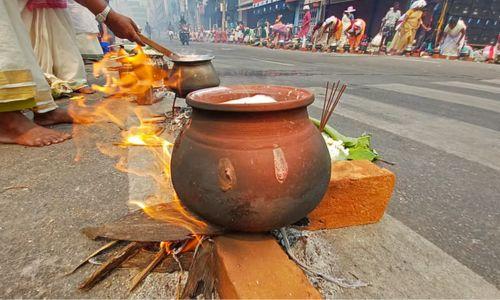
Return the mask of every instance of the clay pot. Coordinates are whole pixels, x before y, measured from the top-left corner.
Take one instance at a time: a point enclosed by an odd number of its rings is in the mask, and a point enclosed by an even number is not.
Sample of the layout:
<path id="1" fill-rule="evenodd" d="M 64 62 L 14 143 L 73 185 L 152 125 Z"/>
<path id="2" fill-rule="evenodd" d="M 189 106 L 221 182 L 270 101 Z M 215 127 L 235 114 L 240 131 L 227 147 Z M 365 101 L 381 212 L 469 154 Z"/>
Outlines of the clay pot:
<path id="1" fill-rule="evenodd" d="M 190 210 L 199 215 L 209 222 L 232 230 L 253 232 L 266 231 L 293 223 L 304 217 L 315 208 L 325 194 L 329 182 L 331 162 L 326 145 L 318 130 L 309 120 L 307 108 L 314 100 L 313 94 L 308 91 L 291 87 L 255 85 L 212 88 L 188 94 L 187 103 L 193 107 L 192 121 L 176 140 L 172 154 L 171 173 L 173 185 L 183 204 Z M 277 103 L 234 105 L 223 102 L 255 95 L 267 95 L 276 99 Z"/>

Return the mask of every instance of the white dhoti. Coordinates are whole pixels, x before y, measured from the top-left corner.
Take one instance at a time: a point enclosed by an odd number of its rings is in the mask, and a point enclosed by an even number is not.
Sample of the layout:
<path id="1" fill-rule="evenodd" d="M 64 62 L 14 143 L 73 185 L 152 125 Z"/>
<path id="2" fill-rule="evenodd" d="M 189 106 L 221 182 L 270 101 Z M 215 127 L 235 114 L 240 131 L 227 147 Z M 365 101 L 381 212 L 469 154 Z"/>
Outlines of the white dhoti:
<path id="1" fill-rule="evenodd" d="M 443 41 L 441 45 L 440 50 L 441 54 L 446 56 L 450 56 L 454 57 L 459 56 L 461 50 L 465 43 L 465 39 L 463 38 L 464 37 L 447 35 Z"/>
<path id="2" fill-rule="evenodd" d="M 441 55 L 450 56 L 454 57 L 459 56 L 461 50 L 465 44 L 465 31 L 467 27 L 464 22 L 461 18 L 457 23 L 454 28 L 450 28 L 449 24 L 446 26 L 443 32 L 446 36 L 442 42 L 440 46 L 440 51 Z"/>
<path id="3" fill-rule="evenodd" d="M 28 33 L 23 23 L 17 1 L 9 0 L 0 0 L 0 81 L 0 111 L 13 111 L 32 108 L 37 112 L 42 113 L 53 110 L 57 107 L 53 100 L 49 86 L 35 58 Z"/>
<path id="4" fill-rule="evenodd" d="M 35 9 L 32 11 L 26 7 L 27 0 L 17 0 L 22 11 L 21 16 L 30 34 L 32 46 L 39 65 L 44 73 L 51 74 L 64 81 L 67 81 L 72 89 L 76 90 L 87 85 L 85 68 L 84 63 L 77 45 L 75 34 L 70 18 L 66 9 L 52 8 Z"/>

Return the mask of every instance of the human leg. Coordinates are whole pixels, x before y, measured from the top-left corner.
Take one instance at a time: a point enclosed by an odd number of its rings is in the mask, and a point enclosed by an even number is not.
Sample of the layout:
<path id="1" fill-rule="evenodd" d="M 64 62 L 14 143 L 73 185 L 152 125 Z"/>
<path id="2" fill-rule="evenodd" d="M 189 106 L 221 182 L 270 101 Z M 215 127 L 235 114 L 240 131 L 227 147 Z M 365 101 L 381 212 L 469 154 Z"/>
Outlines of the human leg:
<path id="1" fill-rule="evenodd" d="M 0 143 L 10 143 L 31 146 L 43 146 L 61 142 L 71 137 L 69 134 L 59 132 L 39 126 L 22 114 L 20 110 L 33 108 L 38 104 L 42 110 L 51 111 L 57 107 L 50 95 L 50 91 L 35 60 L 27 32 L 22 23 L 16 1 L 0 0 L 0 29 L 2 33 L 0 37 L 0 74 Z"/>

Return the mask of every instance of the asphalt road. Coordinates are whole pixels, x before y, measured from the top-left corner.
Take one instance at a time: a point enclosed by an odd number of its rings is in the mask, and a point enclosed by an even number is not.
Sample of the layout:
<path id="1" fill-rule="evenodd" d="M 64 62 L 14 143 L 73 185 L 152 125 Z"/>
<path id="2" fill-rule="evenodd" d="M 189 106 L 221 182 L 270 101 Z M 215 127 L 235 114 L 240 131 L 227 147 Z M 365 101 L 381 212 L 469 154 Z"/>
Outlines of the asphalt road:
<path id="1" fill-rule="evenodd" d="M 499 236 L 500 108 L 500 66 L 495 65 L 395 57 L 379 57 L 321 54 L 272 50 L 230 45 L 198 44 L 182 48 L 176 40 L 172 47 L 185 53 L 211 53 L 216 56 L 215 65 L 224 85 L 240 83 L 261 83 L 291 85 L 313 89 L 320 101 L 325 81 L 342 80 L 350 85 L 330 124 L 345 134 L 356 136 L 366 131 L 373 134 L 374 147 L 382 154 L 385 160 L 395 162 L 394 166 L 383 165 L 397 174 L 397 187 L 388 211 L 392 218 L 385 217 L 379 224 L 320 233 L 333 241 L 328 251 L 339 251 L 343 259 L 350 258 L 344 271 L 359 271 L 361 266 L 370 271 L 361 277 L 368 279 L 378 277 L 372 288 L 352 294 L 335 293 L 336 297 L 411 297 L 422 298 L 455 295 L 440 287 L 453 282 L 447 289 L 463 284 L 472 295 L 481 295 L 479 286 L 466 271 L 458 276 L 437 276 L 455 270 L 462 270 L 443 251 L 496 286 L 500 287 Z M 105 242 L 88 240 L 78 232 L 84 227 L 100 225 L 127 214 L 127 205 L 133 186 L 128 175 L 115 170 L 116 158 L 102 155 L 96 146 L 116 142 L 121 133 L 115 126 L 98 124 L 54 126 L 58 130 L 79 132 L 71 141 L 43 148 L 30 148 L 13 145 L 0 145 L 0 272 L 0 295 L 6 298 L 126 298 L 130 278 L 136 273 L 129 270 L 119 270 L 88 293 L 79 292 L 76 287 L 94 268 L 86 265 L 73 276 L 61 276 Z M 177 274 L 154 274 L 133 294 L 135 298 L 172 298 L 176 289 Z M 311 116 L 319 117 L 318 102 L 310 107 Z M 93 95 L 90 102 L 103 101 L 99 95 Z M 359 253 L 360 249 L 369 249 L 378 253 Z M 419 269 L 419 281 L 410 276 Z M 70 100 L 57 101 L 64 107 Z M 393 255 L 401 248 L 402 256 Z M 428 240 L 439 248 L 430 247 Z"/>
<path id="2" fill-rule="evenodd" d="M 386 56 L 341 55 L 265 49 L 239 45 L 195 43 L 188 47 L 180 47 L 177 42 L 168 44 L 181 53 L 209 53 L 215 56 L 214 63 L 224 85 L 260 83 L 296 86 L 315 89 L 318 103 L 310 107 L 311 116 L 319 117 L 322 95 L 326 81 L 340 80 L 349 84 L 347 92 L 330 123 L 344 134 L 357 136 L 364 132 L 372 133 L 374 146 L 387 161 L 396 162 L 395 166 L 385 166 L 397 173 L 397 187 L 389 207 L 388 213 L 498 287 L 500 283 L 499 237 L 500 217 L 500 66 L 480 63 Z"/>

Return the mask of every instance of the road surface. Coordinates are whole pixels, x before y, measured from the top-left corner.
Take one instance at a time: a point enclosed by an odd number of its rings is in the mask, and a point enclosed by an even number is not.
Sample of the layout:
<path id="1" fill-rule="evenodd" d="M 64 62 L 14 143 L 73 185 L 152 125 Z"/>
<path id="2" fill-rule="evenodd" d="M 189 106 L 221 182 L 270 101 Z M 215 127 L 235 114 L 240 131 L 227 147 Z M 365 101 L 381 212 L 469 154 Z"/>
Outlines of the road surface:
<path id="1" fill-rule="evenodd" d="M 324 256 L 338 255 L 339 260 L 328 264 L 328 269 L 356 274 L 372 283 L 369 289 L 332 291 L 335 297 L 372 298 L 432 298 L 471 296 L 497 298 L 500 281 L 499 243 L 500 147 L 500 66 L 462 62 L 398 57 L 379 57 L 309 53 L 217 44 L 196 44 L 182 49 L 175 40 L 170 46 L 185 53 L 211 53 L 216 56 L 215 65 L 224 85 L 259 83 L 289 85 L 312 89 L 320 101 L 326 81 L 340 80 L 349 84 L 347 92 L 330 123 L 344 134 L 355 136 L 367 131 L 373 135 L 374 146 L 387 161 L 396 162 L 395 166 L 386 166 L 397 174 L 397 187 L 389 206 L 388 215 L 378 224 L 317 233 L 330 248 L 321 248 Z M 104 243 L 89 240 L 79 233 L 80 228 L 106 223 L 128 213 L 127 201 L 139 191 L 137 182 L 114 168 L 116 160 L 105 156 L 96 149 L 96 144 L 117 142 L 121 132 L 111 124 L 107 129 L 92 125 L 75 125 L 74 129 L 87 128 L 88 136 L 45 148 L 28 148 L 11 145 L 0 145 L 0 271 L 4 279 L 0 283 L 0 294 L 6 298 L 119 298 L 126 297 L 130 279 L 136 272 L 125 270 L 118 271 L 88 293 L 81 293 L 75 288 L 93 268 L 86 266 L 70 277 L 60 276 Z M 174 298 L 178 275 L 154 274 L 132 296 L 136 298 Z M 309 108 L 312 116 L 319 117 L 321 102 L 317 102 Z M 58 130 L 71 131 L 71 125 L 57 125 Z M 345 269 L 337 268 L 337 263 L 344 263 Z M 65 106 L 69 100 L 63 100 L 58 103 Z"/>
<path id="2" fill-rule="evenodd" d="M 269 49 L 227 44 L 194 43 L 189 47 L 179 47 L 177 43 L 168 43 L 180 53 L 209 53 L 215 56 L 215 66 L 221 77 L 222 85 L 261 83 L 297 86 L 312 89 L 316 92 L 316 101 L 310 109 L 311 116 L 319 117 L 326 82 L 340 80 L 349 84 L 348 89 L 330 123 L 344 134 L 357 136 L 365 132 L 373 134 L 374 146 L 385 160 L 397 163 L 389 168 L 397 174 L 397 186 L 388 213 L 494 284 L 500 286 L 500 73 L 500 65 L 429 59 L 383 56 L 340 55 Z"/>

